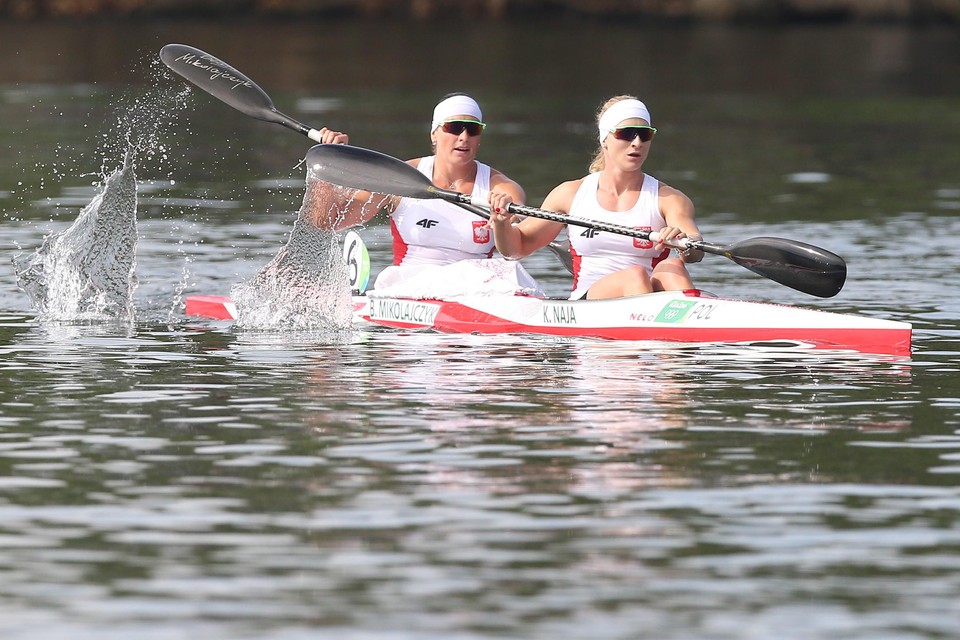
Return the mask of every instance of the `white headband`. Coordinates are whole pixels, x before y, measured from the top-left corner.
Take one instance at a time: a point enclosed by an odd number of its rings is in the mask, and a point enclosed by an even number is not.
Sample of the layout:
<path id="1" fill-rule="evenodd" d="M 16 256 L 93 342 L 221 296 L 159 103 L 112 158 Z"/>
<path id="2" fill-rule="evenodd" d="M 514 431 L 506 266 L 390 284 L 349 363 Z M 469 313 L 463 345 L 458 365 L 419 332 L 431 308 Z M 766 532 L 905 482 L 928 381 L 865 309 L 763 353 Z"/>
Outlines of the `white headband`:
<path id="1" fill-rule="evenodd" d="M 621 122 L 628 119 L 635 118 L 643 119 L 651 126 L 652 122 L 648 109 L 641 101 L 634 99 L 625 99 L 617 102 L 610 106 L 601 116 L 598 123 L 599 133 L 599 139 L 602 144 L 608 134 L 612 132 L 617 126 Z"/>
<path id="2" fill-rule="evenodd" d="M 436 105 L 433 114 L 433 119 L 431 127 L 431 132 L 452 116 L 461 115 L 469 115 L 482 122 L 482 112 L 477 102 L 469 96 L 463 95 L 454 95 L 443 100 Z"/>

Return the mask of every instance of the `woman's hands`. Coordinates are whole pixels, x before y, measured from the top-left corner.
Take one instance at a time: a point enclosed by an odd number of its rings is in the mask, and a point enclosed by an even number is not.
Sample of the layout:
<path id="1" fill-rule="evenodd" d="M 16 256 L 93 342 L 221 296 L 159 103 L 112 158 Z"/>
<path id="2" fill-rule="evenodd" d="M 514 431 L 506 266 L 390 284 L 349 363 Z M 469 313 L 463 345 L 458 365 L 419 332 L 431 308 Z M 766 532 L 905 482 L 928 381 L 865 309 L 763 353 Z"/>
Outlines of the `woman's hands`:
<path id="1" fill-rule="evenodd" d="M 686 263 L 693 263 L 698 262 L 703 259 L 703 252 L 695 249 L 686 249 L 671 245 L 671 241 L 677 241 L 687 238 L 695 242 L 703 239 L 698 235 L 687 236 L 687 234 L 677 227 L 668 226 L 658 230 L 658 238 L 655 245 L 655 249 L 660 250 L 668 246 L 675 249 L 682 260 Z"/>
<path id="2" fill-rule="evenodd" d="M 511 224 L 516 216 L 508 211 L 509 205 L 514 202 L 512 195 L 508 193 L 495 191 L 491 191 L 488 197 L 488 201 L 490 205 L 490 226 L 497 224 Z"/>
<path id="3" fill-rule="evenodd" d="M 349 138 L 348 134 L 341 132 L 332 130 L 325 127 L 319 130 L 321 137 L 321 144 L 349 144 Z"/>
<path id="4" fill-rule="evenodd" d="M 671 241 L 683 239 L 687 236 L 679 227 L 667 226 L 660 229 L 658 232 L 657 240 L 654 248 L 659 250 L 667 246 L 675 248 L 671 243 Z"/>

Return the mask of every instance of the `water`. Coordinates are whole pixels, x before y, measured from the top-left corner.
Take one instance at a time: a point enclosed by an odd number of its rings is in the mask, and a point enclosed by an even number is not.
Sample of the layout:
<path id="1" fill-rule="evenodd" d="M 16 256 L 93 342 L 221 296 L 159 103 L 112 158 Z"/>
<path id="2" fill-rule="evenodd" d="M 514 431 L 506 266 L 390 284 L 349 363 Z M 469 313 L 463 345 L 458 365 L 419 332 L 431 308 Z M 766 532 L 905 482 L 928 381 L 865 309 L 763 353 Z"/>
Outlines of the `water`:
<path id="1" fill-rule="evenodd" d="M 125 156 L 123 166 L 105 180 L 101 189 L 67 230 L 50 234 L 38 250 L 30 254 L 22 254 L 14 257 L 18 285 L 28 296 L 41 321 L 97 320 L 109 317 L 130 318 L 133 314 L 132 296 L 136 287 L 135 258 L 137 239 L 136 216 L 137 185 L 133 167 L 134 155 L 132 151 Z"/>
<path id="2" fill-rule="evenodd" d="M 554 638 L 942 638 L 960 635 L 956 604 L 960 591 L 960 418 L 958 255 L 950 241 L 960 233 L 956 32 L 812 28 L 786 32 L 716 29 L 641 30 L 609 25 L 481 26 L 466 37 L 447 25 L 430 33 L 441 48 L 466 40 L 464 57 L 413 45 L 426 27 L 412 25 L 213 26 L 169 24 L 0 27 L 0 51 L 18 62 L 0 69 L 0 118 L 4 123 L 0 195 L 6 241 L 0 277 L 0 627 L 3 638 Z M 182 316 L 183 294 L 227 294 L 289 249 L 304 191 L 301 158 L 310 142 L 280 127 L 254 122 L 201 94 L 178 99 L 181 87 L 150 62 L 163 43 L 180 41 L 211 50 L 261 83 L 284 111 L 306 122 L 337 124 L 361 144 L 405 157 L 425 150 L 428 109 L 445 91 L 474 86 L 491 114 L 483 157 L 523 183 L 535 205 L 558 180 L 580 174 L 590 152 L 589 113 L 608 93 L 631 89 L 647 98 L 661 131 L 648 169 L 693 196 L 705 236 L 716 243 L 769 234 L 811 242 L 844 255 L 851 271 L 841 295 L 821 301 L 775 284 L 714 255 L 692 269 L 697 284 L 714 293 L 911 321 L 916 329 L 912 359 L 731 347 L 647 347 L 587 340 L 370 331 L 334 335 L 314 327 L 251 330 Z M 70 227 L 122 159 L 130 104 L 159 96 L 172 107 L 157 114 L 139 162 L 134 320 L 43 321 L 18 287 L 11 257 Z M 569 277 L 546 251 L 525 264 L 552 294 L 565 292 Z M 389 231 L 381 223 L 362 230 L 376 272 L 389 261 Z M 595 62 L 637 50 L 631 64 L 601 73 Z"/>

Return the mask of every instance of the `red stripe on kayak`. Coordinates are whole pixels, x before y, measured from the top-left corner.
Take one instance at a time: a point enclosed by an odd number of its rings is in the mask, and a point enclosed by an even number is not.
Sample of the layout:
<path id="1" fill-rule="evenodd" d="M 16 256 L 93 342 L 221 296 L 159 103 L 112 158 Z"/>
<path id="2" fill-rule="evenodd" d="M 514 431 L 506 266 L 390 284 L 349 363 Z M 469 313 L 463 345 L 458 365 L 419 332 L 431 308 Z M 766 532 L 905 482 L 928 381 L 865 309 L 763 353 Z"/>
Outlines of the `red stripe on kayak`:
<path id="1" fill-rule="evenodd" d="M 226 320 L 232 320 L 236 319 L 234 312 L 235 308 L 231 299 L 226 296 L 200 295 L 186 296 L 185 303 L 185 314 L 191 316 L 197 316 L 211 319 Z"/>

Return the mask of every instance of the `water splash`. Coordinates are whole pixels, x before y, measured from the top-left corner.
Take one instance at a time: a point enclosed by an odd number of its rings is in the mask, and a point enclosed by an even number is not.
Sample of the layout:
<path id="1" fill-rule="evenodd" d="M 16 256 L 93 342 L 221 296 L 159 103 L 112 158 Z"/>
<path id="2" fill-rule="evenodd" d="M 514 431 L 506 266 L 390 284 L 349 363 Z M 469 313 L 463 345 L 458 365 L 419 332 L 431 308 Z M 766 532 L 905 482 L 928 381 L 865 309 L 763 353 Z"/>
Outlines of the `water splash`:
<path id="1" fill-rule="evenodd" d="M 192 260 L 190 256 L 184 255 L 182 248 L 183 242 L 182 239 L 178 242 L 178 251 L 181 255 L 183 259 L 180 278 L 175 285 L 174 294 L 167 309 L 166 319 L 167 323 L 171 325 L 175 324 L 179 313 L 183 306 L 184 294 L 189 284 L 189 279 L 191 274 L 190 267 Z"/>
<path id="2" fill-rule="evenodd" d="M 147 75 L 158 79 L 158 83 L 145 91 L 128 91 L 114 97 L 115 109 L 112 120 L 98 141 L 98 153 L 106 165 L 99 171 L 104 176 L 110 163 L 109 159 L 122 157 L 133 149 L 141 166 L 150 165 L 152 169 L 171 177 L 173 173 L 181 168 L 181 157 L 171 140 L 182 138 L 185 144 L 192 144 L 192 133 L 189 119 L 181 119 L 180 114 L 187 109 L 192 93 L 190 87 L 170 76 L 157 56 L 152 55 L 131 68 L 131 75 Z"/>
<path id="3" fill-rule="evenodd" d="M 320 228 L 311 222 L 316 207 L 334 207 L 339 199 L 335 191 L 324 185 L 308 180 L 307 189 L 296 222 L 285 247 L 250 280 L 233 287 L 231 295 L 238 309 L 237 328 L 258 330 L 315 331 L 330 333 L 349 331 L 352 326 L 352 304 L 347 267 L 343 259 L 338 236 L 331 230 Z"/>
<path id="4" fill-rule="evenodd" d="M 168 170 L 176 161 L 166 140 L 169 135 L 176 135 L 177 114 L 185 108 L 189 90 L 180 83 L 174 86 L 153 88 L 147 93 L 128 93 L 119 98 L 114 122 L 100 138 L 98 147 L 101 163 L 99 175 L 102 181 L 100 190 L 67 230 L 47 236 L 39 249 L 28 255 L 20 254 L 13 259 L 19 287 L 27 293 L 41 321 L 92 321 L 110 319 L 132 320 L 134 315 L 133 295 L 137 285 L 135 258 L 137 245 L 137 184 L 135 166 L 139 160 L 150 161 L 159 171 Z M 51 164 L 53 175 L 62 179 L 58 162 Z M 123 157 L 122 168 L 109 172 L 118 157 Z M 154 76 L 161 67 L 158 60 L 150 60 Z"/>
<path id="5" fill-rule="evenodd" d="M 39 249 L 31 254 L 21 254 L 14 257 L 18 286 L 28 294 L 40 319 L 59 321 L 94 320 L 109 318 L 132 319 L 134 312 L 132 297 L 137 285 L 135 273 L 135 256 L 137 240 L 136 214 L 137 200 L 133 149 L 128 149 L 122 167 L 107 178 L 101 191 L 82 210 L 71 226 L 64 231 L 47 236 Z"/>

